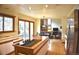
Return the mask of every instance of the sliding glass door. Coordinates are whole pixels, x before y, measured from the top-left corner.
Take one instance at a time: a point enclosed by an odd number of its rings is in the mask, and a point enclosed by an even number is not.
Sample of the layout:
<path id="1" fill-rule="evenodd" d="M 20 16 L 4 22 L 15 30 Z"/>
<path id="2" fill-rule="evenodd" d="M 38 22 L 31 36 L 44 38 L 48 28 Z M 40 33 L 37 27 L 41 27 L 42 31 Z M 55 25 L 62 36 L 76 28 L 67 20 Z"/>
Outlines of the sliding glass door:
<path id="1" fill-rule="evenodd" d="M 29 22 L 25 22 L 25 38 L 28 39 L 29 39 Z"/>
<path id="2" fill-rule="evenodd" d="M 33 24 L 34 23 L 30 22 L 30 38 L 32 41 L 33 37 Z"/>
<path id="3" fill-rule="evenodd" d="M 20 33 L 19 34 L 22 39 L 25 39 L 25 34 L 24 36 L 25 33 L 24 28 L 25 24 L 24 26 L 24 21 L 19 21 L 19 31 Z"/>
<path id="4" fill-rule="evenodd" d="M 32 40 L 33 38 L 33 25 L 34 27 L 33 22 L 28 21 L 24 21 L 20 20 L 19 23 L 19 30 L 20 34 L 19 32 L 20 37 L 24 40 L 28 40 L 28 39 Z"/>

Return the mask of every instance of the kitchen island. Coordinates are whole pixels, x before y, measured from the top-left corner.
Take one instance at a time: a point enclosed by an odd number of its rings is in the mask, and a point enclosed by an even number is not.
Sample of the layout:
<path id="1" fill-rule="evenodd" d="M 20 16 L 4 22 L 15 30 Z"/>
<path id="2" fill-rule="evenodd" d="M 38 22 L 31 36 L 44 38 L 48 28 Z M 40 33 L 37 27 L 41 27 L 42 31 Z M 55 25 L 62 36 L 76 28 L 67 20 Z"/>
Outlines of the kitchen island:
<path id="1" fill-rule="evenodd" d="M 20 54 L 31 55 L 45 55 L 47 53 L 48 47 L 48 39 L 43 39 L 45 40 L 40 39 L 42 40 L 37 40 L 37 42 L 35 44 L 27 46 L 25 45 L 14 44 L 15 52 L 16 55 Z M 36 41 L 35 38 L 34 40 Z"/>

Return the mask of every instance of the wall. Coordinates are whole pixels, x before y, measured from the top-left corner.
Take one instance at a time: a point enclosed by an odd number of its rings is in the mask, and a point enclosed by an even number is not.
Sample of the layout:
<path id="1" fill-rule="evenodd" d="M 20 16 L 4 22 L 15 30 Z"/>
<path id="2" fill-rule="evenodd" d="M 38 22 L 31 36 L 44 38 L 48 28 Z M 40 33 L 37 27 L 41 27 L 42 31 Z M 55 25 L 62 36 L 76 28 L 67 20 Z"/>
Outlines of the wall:
<path id="1" fill-rule="evenodd" d="M 69 14 L 63 17 L 62 18 L 62 26 L 63 38 L 64 40 L 64 37 L 68 30 L 67 27 L 68 23 L 67 22 L 69 18 L 73 18 L 74 21 L 74 9 L 72 9 L 69 13 Z"/>
<path id="2" fill-rule="evenodd" d="M 37 19 L 35 22 L 35 34 L 40 33 L 40 19 Z"/>
<path id="3" fill-rule="evenodd" d="M 63 40 L 67 31 L 67 19 L 68 18 L 64 17 L 62 19 L 62 38 Z"/>
<path id="4" fill-rule="evenodd" d="M 15 31 L 13 32 L 1 33 L 0 34 L 0 41 L 1 39 L 1 38 L 5 38 L 7 36 L 14 36 L 18 35 L 18 19 L 23 19 L 35 22 L 36 23 L 35 21 L 36 19 L 32 17 L 25 15 L 24 15 L 20 13 L 14 12 L 13 10 L 5 9 L 0 8 L 0 13 L 7 14 L 13 16 L 15 16 Z M 34 34 L 35 34 L 35 33 L 34 32 Z"/>
<path id="5" fill-rule="evenodd" d="M 61 23 L 61 19 L 52 19 L 52 30 L 54 27 L 58 27 L 60 30 Z"/>
<path id="6" fill-rule="evenodd" d="M 40 33 L 40 19 L 36 19 L 35 22 L 35 34 L 37 34 L 37 32 Z M 52 19 L 52 23 L 53 22 L 58 26 L 62 25 L 61 24 L 61 19 Z"/>

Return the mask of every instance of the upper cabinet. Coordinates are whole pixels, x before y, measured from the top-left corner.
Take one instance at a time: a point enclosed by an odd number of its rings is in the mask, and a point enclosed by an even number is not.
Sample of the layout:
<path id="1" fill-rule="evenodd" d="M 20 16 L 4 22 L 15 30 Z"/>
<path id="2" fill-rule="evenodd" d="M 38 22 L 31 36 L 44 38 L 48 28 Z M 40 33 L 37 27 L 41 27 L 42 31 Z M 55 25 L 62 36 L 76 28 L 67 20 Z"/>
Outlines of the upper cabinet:
<path id="1" fill-rule="evenodd" d="M 40 21 L 41 25 L 41 31 L 47 31 L 47 19 L 41 19 L 41 23 Z"/>
<path id="2" fill-rule="evenodd" d="M 40 24 L 41 22 L 41 33 L 42 31 L 47 32 L 51 31 L 51 24 L 52 20 L 50 19 L 41 19 Z"/>

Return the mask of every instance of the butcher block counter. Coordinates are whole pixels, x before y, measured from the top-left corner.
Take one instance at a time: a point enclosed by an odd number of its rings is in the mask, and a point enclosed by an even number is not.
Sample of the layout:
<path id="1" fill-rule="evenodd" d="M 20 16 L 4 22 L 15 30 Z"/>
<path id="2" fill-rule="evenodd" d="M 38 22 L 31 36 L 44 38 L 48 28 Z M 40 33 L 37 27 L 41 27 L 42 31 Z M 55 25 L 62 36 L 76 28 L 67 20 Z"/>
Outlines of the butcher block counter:
<path id="1" fill-rule="evenodd" d="M 35 44 L 27 46 L 26 45 L 14 44 L 15 52 L 16 55 L 20 54 L 31 55 L 45 55 L 47 53 L 48 47 L 48 39 L 41 40 L 37 40 L 33 39 L 38 42 L 35 43 Z"/>

